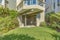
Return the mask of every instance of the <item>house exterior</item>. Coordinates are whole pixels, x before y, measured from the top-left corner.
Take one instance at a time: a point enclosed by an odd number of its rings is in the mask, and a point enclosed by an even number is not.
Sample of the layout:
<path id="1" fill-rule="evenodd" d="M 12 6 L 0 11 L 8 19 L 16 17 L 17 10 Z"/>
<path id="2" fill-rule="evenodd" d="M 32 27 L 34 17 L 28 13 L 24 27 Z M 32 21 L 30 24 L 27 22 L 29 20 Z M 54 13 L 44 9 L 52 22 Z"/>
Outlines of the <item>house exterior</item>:
<path id="1" fill-rule="evenodd" d="M 60 0 L 55 0 L 55 10 L 54 8 L 55 13 L 58 12 L 60 12 Z"/>
<path id="2" fill-rule="evenodd" d="M 40 23 L 45 21 L 45 2 L 44 4 L 45 0 L 17 0 L 17 2 L 16 6 L 19 13 L 20 14 L 18 18 L 19 23 L 20 27 L 25 27 L 38 26 L 40 25 Z"/>
<path id="3" fill-rule="evenodd" d="M 60 0 L 17 0 L 17 4 L 16 5 L 17 9 L 20 14 L 20 16 L 18 18 L 19 24 L 21 27 L 28 26 L 39 26 L 41 22 L 44 22 L 45 20 L 45 13 L 53 12 L 57 13 L 55 12 L 60 12 Z"/>
<path id="4" fill-rule="evenodd" d="M 56 12 L 60 12 L 60 0 L 45 0 L 46 4 L 48 4 L 48 8 L 49 9 L 45 10 L 47 13 L 52 12 L 52 11 L 56 13 Z M 45 9 L 47 6 L 47 5 L 44 6 L 46 6 Z"/>
<path id="5" fill-rule="evenodd" d="M 8 7 L 9 9 L 13 9 L 16 10 L 16 0 L 7 0 L 8 2 Z"/>
<path id="6" fill-rule="evenodd" d="M 16 0 L 2 0 L 0 6 L 1 4 L 4 8 L 5 6 L 6 5 L 9 9 L 13 9 L 16 10 Z"/>
<path id="7" fill-rule="evenodd" d="M 19 26 L 22 27 L 29 26 L 27 27 L 31 26 L 29 27 L 34 26 L 39 26 L 41 22 L 44 22 L 45 20 L 45 13 L 53 12 L 57 13 L 55 12 L 60 12 L 60 0 L 7 0 L 8 2 L 7 6 L 9 9 L 13 9 L 18 11 L 19 12 L 19 16 L 17 17 L 19 22 Z M 3 0 L 3 6 L 5 6 L 5 0 Z"/>

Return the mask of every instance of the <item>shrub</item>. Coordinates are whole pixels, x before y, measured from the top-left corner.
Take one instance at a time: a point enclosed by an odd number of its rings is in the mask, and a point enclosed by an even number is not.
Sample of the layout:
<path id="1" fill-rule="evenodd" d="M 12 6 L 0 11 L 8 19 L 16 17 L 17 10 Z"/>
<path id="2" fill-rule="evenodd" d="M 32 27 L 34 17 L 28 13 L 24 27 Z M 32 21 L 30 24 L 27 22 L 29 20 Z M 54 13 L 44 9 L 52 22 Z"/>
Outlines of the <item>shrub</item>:
<path id="1" fill-rule="evenodd" d="M 56 28 L 57 27 L 57 23 L 55 22 L 54 21 L 51 25 L 51 27 Z"/>
<path id="2" fill-rule="evenodd" d="M 41 22 L 40 26 L 46 27 L 47 26 L 46 22 Z"/>
<path id="3" fill-rule="evenodd" d="M 18 27 L 18 23 L 17 18 L 18 12 L 14 10 L 4 9 L 0 9 L 1 12 L 0 13 L 1 17 L 0 15 L 0 30 L 3 31 L 7 32 L 8 31 L 17 27 Z M 4 11 L 1 11 L 2 10 Z M 7 12 L 7 10 L 8 10 L 8 11 Z"/>
<path id="4" fill-rule="evenodd" d="M 13 19 L 9 17 L 8 18 L 6 17 L 7 18 L 2 18 L 0 21 L 0 30 L 2 27 L 2 30 L 6 29 L 10 30 L 15 28 L 18 27 L 18 22 L 16 18 L 13 18 Z"/>
<path id="5" fill-rule="evenodd" d="M 45 21 L 50 24 L 50 27 L 56 28 L 56 27 L 60 28 L 60 13 L 55 13 L 57 14 L 49 14 L 49 16 L 45 17 L 48 19 Z M 47 17 L 48 17 L 49 18 L 47 18 Z M 49 21 L 50 22 L 48 22 L 48 21 Z"/>

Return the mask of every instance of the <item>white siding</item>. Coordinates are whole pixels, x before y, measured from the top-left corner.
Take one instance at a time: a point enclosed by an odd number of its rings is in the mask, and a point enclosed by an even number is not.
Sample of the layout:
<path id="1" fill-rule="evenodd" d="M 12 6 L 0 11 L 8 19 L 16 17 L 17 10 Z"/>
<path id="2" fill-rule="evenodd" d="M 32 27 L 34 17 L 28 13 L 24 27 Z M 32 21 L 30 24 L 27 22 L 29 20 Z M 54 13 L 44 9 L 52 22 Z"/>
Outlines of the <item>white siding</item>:
<path id="1" fill-rule="evenodd" d="M 49 12 L 54 11 L 53 5 L 54 7 L 54 1 L 52 0 L 46 0 L 46 5 L 45 6 L 46 12 Z"/>
<path id="2" fill-rule="evenodd" d="M 9 4 L 8 2 L 8 8 L 11 9 L 16 9 L 16 0 L 8 0 Z"/>
<path id="3" fill-rule="evenodd" d="M 55 0 L 56 6 L 55 5 L 56 9 L 55 7 L 55 12 L 60 12 L 60 6 L 57 5 L 58 1 L 57 3 L 57 0 Z"/>
<path id="4" fill-rule="evenodd" d="M 16 6 L 18 6 L 18 4 L 23 0 L 17 0 L 16 2 Z"/>
<path id="5" fill-rule="evenodd" d="M 50 12 L 54 11 L 56 14 L 56 12 L 60 12 L 60 6 L 57 5 L 57 0 L 46 0 L 46 3 L 49 5 L 46 5 L 45 9 L 46 9 L 48 10 L 47 11 L 45 10 L 48 14 L 49 11 Z M 55 3 L 55 10 L 54 7 L 54 1 Z M 47 6 L 49 6 L 49 8 L 47 9 Z"/>

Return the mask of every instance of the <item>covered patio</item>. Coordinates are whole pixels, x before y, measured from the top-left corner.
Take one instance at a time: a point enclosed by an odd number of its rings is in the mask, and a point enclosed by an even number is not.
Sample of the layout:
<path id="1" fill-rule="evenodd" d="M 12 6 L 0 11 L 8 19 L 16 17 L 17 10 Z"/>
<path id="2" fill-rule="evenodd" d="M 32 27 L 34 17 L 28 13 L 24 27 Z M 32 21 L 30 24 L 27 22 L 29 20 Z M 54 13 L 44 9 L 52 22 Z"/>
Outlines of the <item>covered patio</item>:
<path id="1" fill-rule="evenodd" d="M 41 13 L 44 11 L 43 10 L 37 9 L 24 9 L 26 10 L 22 10 L 19 14 L 18 20 L 19 22 L 19 26 L 22 27 L 23 27 L 27 26 L 25 27 L 29 26 L 27 27 L 31 26 L 29 27 L 33 26 L 36 27 L 34 26 L 39 26 L 40 25 L 40 21 L 43 15 L 45 14 Z M 43 19 L 42 18 L 42 20 L 43 20 Z"/>

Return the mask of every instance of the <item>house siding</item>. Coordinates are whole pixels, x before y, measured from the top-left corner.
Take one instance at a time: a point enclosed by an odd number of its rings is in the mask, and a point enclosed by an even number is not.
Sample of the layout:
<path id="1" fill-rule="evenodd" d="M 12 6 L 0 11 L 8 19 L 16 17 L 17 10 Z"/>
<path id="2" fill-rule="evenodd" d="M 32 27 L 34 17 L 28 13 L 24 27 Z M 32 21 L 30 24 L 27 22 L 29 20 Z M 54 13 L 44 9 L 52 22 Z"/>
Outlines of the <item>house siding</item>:
<path id="1" fill-rule="evenodd" d="M 47 13 L 54 11 L 54 1 L 52 0 L 46 0 L 45 10 L 46 8 L 45 12 L 46 10 L 46 14 Z"/>
<path id="2" fill-rule="evenodd" d="M 56 14 L 56 12 L 60 12 L 60 5 L 59 7 L 57 3 L 59 3 L 57 1 L 59 0 L 46 0 L 46 3 L 49 5 L 45 5 L 45 8 L 46 9 L 46 7 L 50 7 L 46 10 L 45 9 L 46 12 L 47 13 L 54 11 Z M 54 5 L 54 3 L 55 3 L 55 4 Z M 54 9 L 54 7 L 55 7 L 55 8 Z"/>
<path id="3" fill-rule="evenodd" d="M 12 9 L 16 10 L 16 0 L 6 0 L 8 1 L 8 5 L 6 6 L 10 9 Z M 5 0 L 2 0 L 1 6 L 2 4 L 4 8 L 5 6 Z"/>
<path id="4" fill-rule="evenodd" d="M 55 9 L 55 13 L 58 12 L 60 12 L 60 5 L 59 7 L 57 3 L 59 3 L 57 1 L 59 0 L 55 0 L 55 4 L 56 2 L 55 6 L 56 8 Z"/>
<path id="5" fill-rule="evenodd" d="M 9 4 L 8 2 L 8 7 L 9 9 L 13 9 L 16 10 L 16 0 L 8 0 Z"/>

